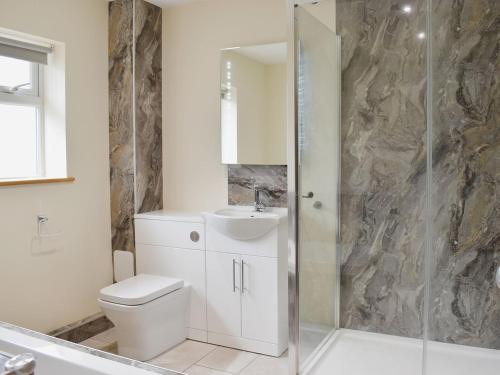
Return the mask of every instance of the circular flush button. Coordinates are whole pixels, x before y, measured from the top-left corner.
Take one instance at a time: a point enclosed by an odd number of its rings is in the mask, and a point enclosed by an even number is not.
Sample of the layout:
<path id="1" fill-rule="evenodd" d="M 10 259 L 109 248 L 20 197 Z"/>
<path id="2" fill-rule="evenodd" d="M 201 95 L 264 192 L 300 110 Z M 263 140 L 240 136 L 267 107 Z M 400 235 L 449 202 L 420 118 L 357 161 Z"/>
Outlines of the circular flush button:
<path id="1" fill-rule="evenodd" d="M 199 233 L 196 231 L 192 231 L 190 234 L 190 239 L 194 242 L 198 242 L 200 238 Z"/>

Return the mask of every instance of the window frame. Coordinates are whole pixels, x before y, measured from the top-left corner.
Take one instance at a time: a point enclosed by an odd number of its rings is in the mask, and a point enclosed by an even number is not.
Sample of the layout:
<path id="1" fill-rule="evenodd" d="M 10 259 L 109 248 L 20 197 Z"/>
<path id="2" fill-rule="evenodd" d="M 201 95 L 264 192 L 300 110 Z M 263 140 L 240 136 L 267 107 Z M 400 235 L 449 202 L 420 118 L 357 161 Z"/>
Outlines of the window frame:
<path id="1" fill-rule="evenodd" d="M 40 70 L 41 64 L 30 62 L 30 81 L 31 87 L 28 89 L 21 87 L 14 91 L 9 87 L 0 85 L 0 93 L 11 95 L 24 96 L 33 96 L 37 97 L 41 95 L 40 88 L 40 81 L 41 74 Z M 15 58 L 9 57 L 10 59 L 19 60 Z"/>
<path id="2" fill-rule="evenodd" d="M 44 136 L 45 132 L 44 125 L 44 107 L 43 84 L 43 65 L 38 63 L 30 62 L 31 70 L 31 87 L 28 89 L 24 88 L 20 88 L 14 91 L 8 87 L 0 86 L 0 104 L 17 105 L 30 107 L 34 107 L 37 113 L 36 126 L 36 174 L 33 176 L 16 176 L 4 177 L 0 176 L 0 181 L 36 178 L 42 178 L 46 176 L 45 157 L 45 141 Z"/>

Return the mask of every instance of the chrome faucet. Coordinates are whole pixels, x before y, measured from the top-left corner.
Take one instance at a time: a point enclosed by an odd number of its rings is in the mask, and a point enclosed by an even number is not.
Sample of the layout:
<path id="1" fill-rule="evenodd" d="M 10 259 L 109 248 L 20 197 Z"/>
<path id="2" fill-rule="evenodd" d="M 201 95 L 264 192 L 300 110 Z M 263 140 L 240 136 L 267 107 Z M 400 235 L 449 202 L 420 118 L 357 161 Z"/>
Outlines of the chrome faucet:
<path id="1" fill-rule="evenodd" d="M 36 360 L 33 354 L 29 353 L 17 355 L 7 361 L 4 366 L 4 372 L 0 373 L 3 375 L 30 375 L 34 374 L 36 364 Z"/>
<path id="2" fill-rule="evenodd" d="M 254 197 L 255 195 L 254 210 L 257 212 L 263 212 L 265 209 L 265 205 L 261 200 L 261 191 L 262 193 L 264 189 L 263 188 L 258 186 L 259 185 L 255 185 L 254 188 Z"/>

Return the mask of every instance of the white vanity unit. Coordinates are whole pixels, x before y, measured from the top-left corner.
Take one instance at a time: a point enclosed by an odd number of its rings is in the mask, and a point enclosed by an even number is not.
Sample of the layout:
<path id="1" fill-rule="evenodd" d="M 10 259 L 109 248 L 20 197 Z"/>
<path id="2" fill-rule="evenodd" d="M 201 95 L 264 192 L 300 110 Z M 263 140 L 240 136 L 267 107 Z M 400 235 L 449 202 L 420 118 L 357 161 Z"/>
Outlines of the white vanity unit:
<path id="1" fill-rule="evenodd" d="M 280 356 L 287 347 L 288 341 L 287 250 L 287 230 L 286 209 L 276 209 L 270 212 L 260 213 L 245 209 L 232 208 L 204 214 L 206 225 L 206 249 L 208 341 L 212 343 L 275 356 Z"/>
<path id="2" fill-rule="evenodd" d="M 268 355 L 279 356 L 286 350 L 288 343 L 287 233 L 287 209 L 272 209 L 263 213 L 255 212 L 250 208 L 234 207 L 217 211 L 197 214 L 189 214 L 180 212 L 162 211 L 135 215 L 136 247 L 141 249 L 137 257 L 137 264 L 147 273 L 183 279 L 191 288 L 188 324 L 188 338 Z M 143 260 L 140 254 L 148 254 Z"/>

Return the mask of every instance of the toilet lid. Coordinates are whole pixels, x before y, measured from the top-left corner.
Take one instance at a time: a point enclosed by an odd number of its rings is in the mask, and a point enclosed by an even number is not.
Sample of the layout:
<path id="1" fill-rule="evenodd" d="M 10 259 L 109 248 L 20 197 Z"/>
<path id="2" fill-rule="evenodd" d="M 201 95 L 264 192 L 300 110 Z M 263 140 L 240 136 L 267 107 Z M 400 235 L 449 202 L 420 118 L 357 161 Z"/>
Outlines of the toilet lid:
<path id="1" fill-rule="evenodd" d="M 183 287 L 184 281 L 180 279 L 153 275 L 140 274 L 124 280 L 101 289 L 100 294 L 101 299 L 108 302 L 132 306 L 144 304 L 174 291 Z"/>

